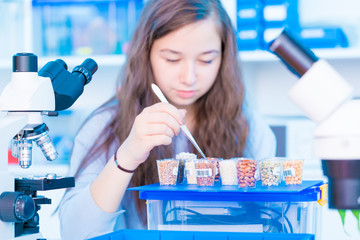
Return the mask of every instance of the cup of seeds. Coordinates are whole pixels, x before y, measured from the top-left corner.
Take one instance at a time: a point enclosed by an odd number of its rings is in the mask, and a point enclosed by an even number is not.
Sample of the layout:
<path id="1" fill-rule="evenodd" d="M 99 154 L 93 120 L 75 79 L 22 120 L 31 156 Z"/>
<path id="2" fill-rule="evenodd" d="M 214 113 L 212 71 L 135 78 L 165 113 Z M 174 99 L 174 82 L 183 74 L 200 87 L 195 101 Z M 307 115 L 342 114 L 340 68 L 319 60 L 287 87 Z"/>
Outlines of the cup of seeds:
<path id="1" fill-rule="evenodd" d="M 214 186 L 214 182 L 216 173 L 216 168 L 217 160 L 213 159 L 196 159 L 198 160 L 194 160 L 196 173 L 197 185 L 200 186 Z"/>
<path id="2" fill-rule="evenodd" d="M 267 158 L 260 161 L 259 162 L 260 179 L 261 179 L 262 186 L 278 186 L 281 182 L 281 180 L 282 158 L 278 158 L 274 157 L 276 158 Z"/>
<path id="3" fill-rule="evenodd" d="M 175 160 L 176 159 L 168 158 L 170 159 L 165 159 L 157 160 L 157 166 L 159 178 L 160 185 L 176 185 L 177 181 L 178 171 L 179 161 Z"/>

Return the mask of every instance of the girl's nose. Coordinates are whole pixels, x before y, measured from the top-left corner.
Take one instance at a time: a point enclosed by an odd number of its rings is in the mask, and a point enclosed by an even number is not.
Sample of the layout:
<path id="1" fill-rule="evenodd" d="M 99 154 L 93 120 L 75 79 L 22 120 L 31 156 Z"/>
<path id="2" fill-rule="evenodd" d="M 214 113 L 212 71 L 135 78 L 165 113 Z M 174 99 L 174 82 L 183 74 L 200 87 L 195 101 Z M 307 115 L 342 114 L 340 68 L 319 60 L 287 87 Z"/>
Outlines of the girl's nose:
<path id="1" fill-rule="evenodd" d="M 197 80 L 196 65 L 194 62 L 189 62 L 185 64 L 184 63 L 184 67 L 182 71 L 182 75 L 181 79 L 183 83 L 190 86 L 194 84 Z"/>

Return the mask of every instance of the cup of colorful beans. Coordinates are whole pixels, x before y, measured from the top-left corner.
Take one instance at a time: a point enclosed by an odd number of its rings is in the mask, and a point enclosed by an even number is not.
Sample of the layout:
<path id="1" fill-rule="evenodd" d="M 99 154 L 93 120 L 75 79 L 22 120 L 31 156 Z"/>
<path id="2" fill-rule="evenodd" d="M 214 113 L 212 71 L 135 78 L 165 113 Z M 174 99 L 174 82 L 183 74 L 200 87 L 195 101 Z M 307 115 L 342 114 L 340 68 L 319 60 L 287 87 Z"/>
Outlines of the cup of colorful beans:
<path id="1" fill-rule="evenodd" d="M 194 160 L 196 173 L 197 185 L 200 186 L 214 186 L 215 175 L 216 173 L 216 168 L 217 160 L 211 159 L 196 159 L 198 160 Z"/>
<path id="2" fill-rule="evenodd" d="M 189 184 L 197 184 L 196 172 L 195 165 L 195 159 L 187 159 L 185 162 L 185 169 L 184 174 L 186 178 L 186 183 Z"/>
<path id="3" fill-rule="evenodd" d="M 185 178 L 187 183 L 188 184 L 197 184 L 197 182 L 195 172 L 195 165 L 194 161 L 197 157 L 195 154 L 186 152 L 183 152 L 176 155 L 176 159 L 179 160 L 179 168 L 178 183 L 181 182 L 185 182 Z M 184 181 L 179 180 L 183 177 Z M 184 175 L 181 177 L 179 177 L 179 175 Z M 183 171 L 182 168 L 182 163 L 183 165 Z"/>
<path id="4" fill-rule="evenodd" d="M 157 166 L 159 178 L 160 185 L 176 185 L 178 172 L 179 161 L 171 158 L 167 159 L 165 159 L 157 160 Z"/>
<path id="5" fill-rule="evenodd" d="M 207 159 L 212 160 L 216 160 L 216 166 L 215 173 L 215 177 L 214 181 L 219 181 L 220 179 L 220 170 L 219 163 L 222 159 L 223 161 L 223 158 L 217 158 L 207 157 Z"/>
<path id="6" fill-rule="evenodd" d="M 300 159 L 285 159 L 283 163 L 283 174 L 285 181 L 286 185 L 298 185 L 302 184 L 303 171 L 304 161 Z"/>
<path id="7" fill-rule="evenodd" d="M 237 175 L 238 183 L 238 187 L 243 188 L 251 187 L 255 187 L 256 185 L 256 178 L 255 176 L 257 168 L 257 161 L 252 159 L 244 158 L 237 158 L 236 161 Z"/>
<path id="8" fill-rule="evenodd" d="M 222 185 L 237 185 L 238 183 L 237 174 L 237 170 L 236 163 L 237 163 L 235 159 L 227 159 L 223 160 L 220 160 L 219 162 L 220 174 Z"/>
<path id="9" fill-rule="evenodd" d="M 261 179 L 262 186 L 278 186 L 281 182 L 282 159 L 283 158 L 267 158 L 260 161 L 259 162 L 260 179 Z"/>

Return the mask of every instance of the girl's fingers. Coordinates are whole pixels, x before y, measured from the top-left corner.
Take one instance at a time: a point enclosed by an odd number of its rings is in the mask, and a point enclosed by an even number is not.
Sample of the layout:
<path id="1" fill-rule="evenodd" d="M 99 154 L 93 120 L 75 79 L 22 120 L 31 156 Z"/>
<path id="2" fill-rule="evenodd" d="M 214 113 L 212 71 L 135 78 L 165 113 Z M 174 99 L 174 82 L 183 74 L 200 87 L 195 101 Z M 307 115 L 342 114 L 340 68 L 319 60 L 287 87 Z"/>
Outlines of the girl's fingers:
<path id="1" fill-rule="evenodd" d="M 154 112 L 152 113 L 146 114 L 144 117 L 150 127 L 155 124 L 160 124 L 165 125 L 174 132 L 172 133 L 176 135 L 178 134 L 180 130 L 180 126 L 179 122 L 170 115 L 164 112 Z"/>
<path id="2" fill-rule="evenodd" d="M 149 141 L 151 147 L 150 147 L 149 151 L 151 151 L 153 147 L 163 145 L 167 145 L 171 144 L 173 138 L 166 135 L 152 135 L 147 137 Z"/>
<path id="3" fill-rule="evenodd" d="M 170 115 L 181 125 L 184 123 L 184 119 L 186 111 L 183 108 L 181 111 L 172 105 L 168 103 L 164 103 L 160 102 L 162 103 L 157 103 L 149 107 L 144 109 L 144 112 L 150 112 L 148 113 L 157 112 L 164 112 Z"/>
<path id="4" fill-rule="evenodd" d="M 165 135 L 171 138 L 175 135 L 173 134 L 178 134 L 173 132 L 175 131 L 168 126 L 164 124 L 158 123 L 151 123 L 153 124 L 148 124 L 146 129 L 144 129 L 144 132 L 145 136 L 161 135 Z"/>

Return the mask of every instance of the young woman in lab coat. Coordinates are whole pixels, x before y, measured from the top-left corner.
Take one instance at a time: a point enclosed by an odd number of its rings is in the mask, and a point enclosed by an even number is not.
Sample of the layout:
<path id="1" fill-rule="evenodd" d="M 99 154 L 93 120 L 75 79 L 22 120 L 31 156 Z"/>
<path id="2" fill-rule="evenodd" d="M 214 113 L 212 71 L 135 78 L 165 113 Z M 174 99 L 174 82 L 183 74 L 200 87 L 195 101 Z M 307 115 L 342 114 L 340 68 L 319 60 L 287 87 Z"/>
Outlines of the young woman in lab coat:
<path id="1" fill-rule="evenodd" d="M 125 228 L 146 228 L 146 208 L 144 200 L 138 199 L 137 193 L 125 191 L 129 187 L 158 183 L 156 160 L 171 157 L 181 152 L 192 152 L 198 154 L 180 131 L 180 125 L 185 122 L 206 156 L 227 158 L 244 156 L 259 159 L 266 157 L 273 157 L 275 153 L 275 138 L 268 126 L 248 108 L 244 102 L 244 88 L 241 77 L 235 33 L 228 15 L 219 0 L 150 0 L 144 8 L 135 33 L 127 53 L 127 59 L 116 95 L 91 115 L 82 127 L 75 138 L 70 165 L 70 175 L 75 176 L 76 186 L 67 191 L 60 205 L 61 234 L 63 239 L 81 239 L 88 238 Z M 170 103 L 161 103 L 151 89 L 152 82 L 158 85 Z"/>

